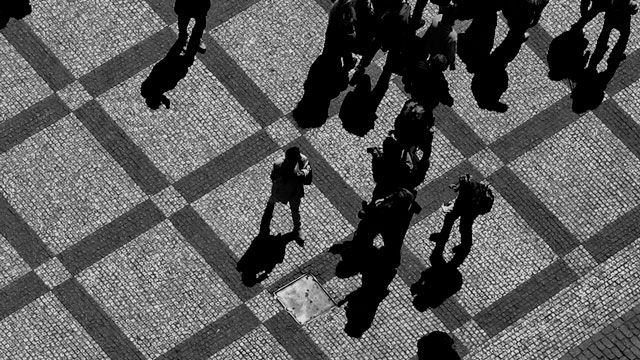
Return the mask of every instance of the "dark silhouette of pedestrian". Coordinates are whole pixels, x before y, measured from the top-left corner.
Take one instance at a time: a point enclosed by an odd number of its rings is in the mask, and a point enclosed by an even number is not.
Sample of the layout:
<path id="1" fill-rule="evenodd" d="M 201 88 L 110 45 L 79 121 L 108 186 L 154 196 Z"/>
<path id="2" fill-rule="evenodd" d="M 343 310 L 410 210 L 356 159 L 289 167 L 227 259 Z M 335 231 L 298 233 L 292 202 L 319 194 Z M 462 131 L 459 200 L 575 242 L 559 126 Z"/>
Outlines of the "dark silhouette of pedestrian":
<path id="1" fill-rule="evenodd" d="M 7 25 L 10 18 L 21 19 L 28 15 L 32 12 L 32 8 L 29 0 L 5 0 L 0 3 L 0 29 L 4 28 Z"/>
<path id="2" fill-rule="evenodd" d="M 348 72 L 342 65 L 339 57 L 325 54 L 321 54 L 312 64 L 303 86 L 304 92 L 302 97 L 291 114 L 300 127 L 305 128 L 318 127 L 324 124 L 327 119 L 331 100 L 336 97 L 344 90 L 348 87 Z"/>
<path id="3" fill-rule="evenodd" d="M 459 177 L 458 183 L 449 186 L 458 193 L 457 198 L 447 204 L 443 205 L 443 210 L 446 214 L 442 228 L 439 233 L 434 233 L 430 235 L 430 240 L 437 243 L 447 243 L 452 228 L 456 220 L 460 217 L 460 223 L 459 228 L 461 236 L 461 244 L 453 248 L 453 253 L 459 253 L 464 259 L 469 254 L 472 244 L 472 224 L 479 215 L 485 214 L 491 210 L 494 199 L 491 189 L 485 184 L 480 183 L 474 180 L 467 174 Z"/>
<path id="4" fill-rule="evenodd" d="M 495 0 L 480 1 L 476 0 L 456 0 L 455 14 L 457 18 L 461 20 L 472 19 L 471 23 L 464 33 L 458 35 L 458 39 L 457 48 L 460 59 L 466 66 L 466 70 L 470 73 L 475 73 L 479 66 L 485 64 L 494 46 L 495 34 L 497 26 L 497 12 L 499 9 L 499 3 Z"/>
<path id="5" fill-rule="evenodd" d="M 502 59 L 507 63 L 511 62 L 518 54 L 522 45 L 530 36 L 527 30 L 538 23 L 542 13 L 549 0 L 506 0 L 501 3 L 502 13 L 507 21 L 509 29 L 507 35 L 501 44 L 495 50 L 496 55 Z"/>
<path id="6" fill-rule="evenodd" d="M 358 136 L 364 136 L 369 131 L 374 128 L 375 122 L 377 118 L 376 111 L 376 102 L 375 95 L 371 88 L 371 81 L 368 75 L 364 74 L 358 81 L 354 90 L 353 90 L 346 95 L 343 101 L 339 112 L 339 116 L 342 121 L 343 127 L 346 131 Z"/>
<path id="7" fill-rule="evenodd" d="M 417 343 L 418 351 L 418 360 L 460 360 L 460 357 L 454 349 L 454 340 L 446 333 L 439 331 L 434 331 L 420 338 Z"/>
<path id="8" fill-rule="evenodd" d="M 480 109 L 483 109 L 503 113 L 508 110 L 508 105 L 500 101 L 501 97 L 508 88 L 509 81 L 508 74 L 506 69 L 508 62 L 493 54 L 487 58 L 486 62 L 478 67 L 472 79 L 471 86 L 472 93 Z"/>
<path id="9" fill-rule="evenodd" d="M 432 112 L 435 107 L 441 103 L 449 107 L 453 106 L 454 100 L 449 91 L 449 84 L 443 72 L 448 65 L 448 61 L 445 56 L 440 53 L 429 58 L 428 62 L 422 61 L 418 61 L 416 65 L 406 73 L 402 80 L 405 86 L 405 90 L 410 96 L 414 100 L 421 104 L 428 113 Z"/>
<path id="10" fill-rule="evenodd" d="M 453 27 L 456 19 L 455 6 L 443 6 L 437 15 L 433 17 L 431 23 L 422 38 L 422 44 L 427 50 L 429 57 L 441 54 L 446 57 L 446 67 L 455 71 L 455 61 L 457 50 L 457 44 L 458 36 Z"/>
<path id="11" fill-rule="evenodd" d="M 170 100 L 164 93 L 175 88 L 180 80 L 186 76 L 190 67 L 194 63 L 195 57 L 195 49 L 191 49 L 181 56 L 182 46 L 178 41 L 171 48 L 165 57 L 158 62 L 152 69 L 149 75 L 141 85 L 141 94 L 150 109 L 157 110 L 162 103 L 168 110 L 170 107 Z"/>
<path id="12" fill-rule="evenodd" d="M 206 27 L 206 17 L 211 5 L 210 0 L 176 0 L 174 10 L 178 17 L 178 42 L 183 46 L 188 45 L 182 50 L 186 52 L 192 49 L 204 53 L 206 50 L 206 45 L 201 42 L 202 36 Z M 194 19 L 195 21 L 190 37 L 187 30 L 190 19 Z M 189 43 L 187 44 L 187 38 L 189 38 Z"/>
<path id="13" fill-rule="evenodd" d="M 356 11 L 352 0 L 336 0 L 332 5 L 329 11 L 329 15 L 327 29 L 325 35 L 325 41 L 323 51 L 324 55 L 338 57 L 342 62 L 345 69 L 348 70 L 354 67 L 356 62 L 352 55 L 355 46 L 356 38 Z"/>
<path id="14" fill-rule="evenodd" d="M 299 209 L 302 197 L 304 197 L 304 185 L 311 185 L 311 167 L 306 156 L 300 153 L 299 148 L 294 146 L 286 150 L 284 157 L 279 159 L 274 163 L 270 176 L 272 183 L 271 195 L 269 199 L 265 210 L 263 223 L 269 224 L 272 217 L 276 202 L 290 205 L 294 227 L 292 233 L 299 245 L 303 246 L 304 240 L 301 231 L 301 218 Z"/>

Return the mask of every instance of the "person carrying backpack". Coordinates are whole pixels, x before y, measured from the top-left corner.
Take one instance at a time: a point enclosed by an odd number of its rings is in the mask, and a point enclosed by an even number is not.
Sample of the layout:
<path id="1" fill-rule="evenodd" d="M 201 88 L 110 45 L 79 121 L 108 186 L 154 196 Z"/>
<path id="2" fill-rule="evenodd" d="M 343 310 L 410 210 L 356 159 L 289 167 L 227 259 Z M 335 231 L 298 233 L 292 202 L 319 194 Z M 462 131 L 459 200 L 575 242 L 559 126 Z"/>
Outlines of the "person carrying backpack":
<path id="1" fill-rule="evenodd" d="M 478 216 L 488 213 L 493 206 L 494 198 L 492 191 L 488 185 L 472 180 L 470 175 L 466 174 L 459 177 L 458 183 L 450 185 L 450 188 L 459 194 L 455 200 L 443 205 L 443 211 L 446 214 L 442 228 L 440 232 L 431 234 L 430 241 L 439 243 L 448 241 L 450 233 L 456 219 L 460 218 L 460 223 L 459 228 L 461 236 L 461 244 L 451 250 L 458 255 L 462 253 L 466 257 L 470 251 L 472 243 L 472 227 L 473 223 Z"/>

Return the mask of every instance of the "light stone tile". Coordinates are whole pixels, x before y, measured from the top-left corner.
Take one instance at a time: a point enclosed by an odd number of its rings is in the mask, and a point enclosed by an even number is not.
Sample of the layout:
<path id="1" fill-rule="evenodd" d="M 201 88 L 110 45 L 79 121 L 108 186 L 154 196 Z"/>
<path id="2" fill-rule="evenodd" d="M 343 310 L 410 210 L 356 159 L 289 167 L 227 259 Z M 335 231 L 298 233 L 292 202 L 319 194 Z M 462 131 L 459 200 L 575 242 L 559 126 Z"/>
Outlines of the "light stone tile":
<path id="1" fill-rule="evenodd" d="M 162 29 L 166 25 L 144 0 L 90 0 L 84 1 L 62 0 L 45 0 L 32 3 L 33 11 L 25 20 L 65 66 L 77 79 L 139 42 Z"/>
<path id="2" fill-rule="evenodd" d="M 93 98 L 78 81 L 74 81 L 63 89 L 58 91 L 57 94 L 70 109 L 74 111 L 81 107 L 85 103 L 93 99 Z"/>
<path id="3" fill-rule="evenodd" d="M 228 246 L 237 258 L 242 257 L 258 234 L 260 221 L 271 192 L 271 182 L 269 175 L 274 161 L 284 155 L 282 151 L 277 151 L 237 176 L 215 189 L 192 204 L 194 208 Z M 306 242 L 303 248 L 292 242 L 287 245 L 284 261 L 277 265 L 275 269 L 262 284 L 268 286 L 284 275 L 292 271 L 315 256 L 325 251 L 333 244 L 340 241 L 355 229 L 351 226 L 315 185 L 305 186 L 305 195 L 302 199 L 300 208 L 302 228 Z M 277 202 L 270 228 L 272 234 L 284 234 L 290 232 L 293 227 L 289 206 Z M 314 159 L 310 157 L 309 162 L 313 168 Z"/>
<path id="4" fill-rule="evenodd" d="M 296 139 L 302 135 L 291 122 L 291 121 L 285 118 L 281 118 L 271 124 L 265 128 L 266 131 L 269 135 L 279 146 L 283 148 L 287 146 L 290 142 Z"/>
<path id="5" fill-rule="evenodd" d="M 169 186 L 160 192 L 150 197 L 154 203 L 163 213 L 167 217 L 169 217 L 181 209 L 189 203 L 185 200 L 182 196 L 173 186 Z"/>
<path id="6" fill-rule="evenodd" d="M 240 304 L 240 300 L 198 253 L 190 246 L 168 220 L 161 223 L 85 270 L 78 275 L 78 280 L 143 354 L 149 358 L 155 358 L 177 345 Z"/>
<path id="7" fill-rule="evenodd" d="M 578 276 L 582 276 L 586 274 L 598 265 L 594 258 L 590 255 L 581 244 L 569 253 L 564 256 L 563 258 L 569 266 L 569 267 L 575 271 Z"/>
<path id="8" fill-rule="evenodd" d="M 417 353 L 417 342 L 419 338 L 433 331 L 447 329 L 430 309 L 419 314 L 413 307 L 408 287 L 397 275 L 389 287 L 390 293 L 382 301 L 378 307 L 371 327 L 359 338 L 351 338 L 343 331 L 347 320 L 344 306 L 336 308 L 322 317 L 322 321 L 311 322 L 304 330 L 325 354 L 332 360 L 369 359 L 409 359 Z"/>
<path id="9" fill-rule="evenodd" d="M 284 310 L 284 309 L 275 298 L 273 294 L 270 293 L 266 290 L 264 290 L 255 296 L 251 299 L 245 302 L 245 304 L 256 316 L 261 322 L 265 322 L 279 312 Z"/>
<path id="10" fill-rule="evenodd" d="M 322 287 L 333 300 L 337 303 L 341 301 L 350 293 L 358 289 L 361 285 L 362 275 L 358 274 L 348 278 L 343 279 L 336 276 L 331 279 L 325 283 Z"/>
<path id="11" fill-rule="evenodd" d="M 475 360 L 488 359 L 558 359 L 571 349 L 599 332 L 612 322 L 617 319 L 640 303 L 640 274 L 637 270 L 640 266 L 640 239 L 638 239 L 594 269 L 587 275 L 563 289 L 550 299 L 489 340 L 481 347 L 467 355 L 465 359 Z"/>
<path id="12" fill-rule="evenodd" d="M 545 9 L 539 23 L 553 38 L 568 30 L 571 26 L 577 22 L 580 17 L 580 0 L 559 0 L 550 2 Z M 589 42 L 588 49 L 592 54 L 601 31 L 604 23 L 604 14 L 602 13 L 597 16 L 589 23 L 584 28 L 586 38 Z M 640 33 L 636 30 L 640 29 L 640 16 L 631 16 L 631 33 L 625 53 L 629 54 L 640 48 Z M 610 53 L 618 38 L 618 33 L 615 29 L 611 35 L 608 42 L 609 49 L 598 67 L 598 71 L 603 71 L 607 68 L 606 60 Z"/>
<path id="13" fill-rule="evenodd" d="M 240 360 L 273 359 L 282 360 L 293 359 L 271 334 L 264 325 L 260 325 L 223 349 L 207 360 L 225 360 L 229 359 Z"/>
<path id="14" fill-rule="evenodd" d="M 100 359 L 109 360 L 109 358 L 82 327 L 53 294 L 49 292 L 0 321 L 0 332 L 3 336 L 0 342 L 0 353 L 4 359 L 54 359 L 58 360 L 93 359 Z"/>
<path id="15" fill-rule="evenodd" d="M 557 256 L 546 244 L 528 225 L 502 196 L 494 189 L 495 201 L 491 212 L 477 218 L 473 226 L 473 244 L 470 254 L 459 269 L 464 279 L 463 287 L 457 294 L 459 302 L 473 316 L 521 284 L 556 260 Z M 410 228 L 406 235 L 404 243 L 425 265 L 430 266 L 429 257 L 436 244 L 428 240 L 430 233 L 440 232 L 445 214 L 438 210 Z M 452 257 L 451 247 L 460 244 L 459 220 L 457 220 L 451 232 L 449 241 L 445 247 L 444 257 L 448 262 Z"/>
<path id="16" fill-rule="evenodd" d="M 613 98 L 616 102 L 626 113 L 630 115 L 633 120 L 640 126 L 640 80 L 635 82 L 626 88 L 616 94 Z"/>
<path id="17" fill-rule="evenodd" d="M 328 14 L 313 0 L 261 0 L 246 10 L 210 31 L 211 35 L 230 55 L 256 84 L 284 114 L 290 113 L 303 95 L 303 84 L 312 63 L 322 51 Z"/>
<path id="18" fill-rule="evenodd" d="M 0 289 L 9 284 L 18 278 L 26 274 L 31 270 L 29 266 L 20 256 L 10 244 L 5 237 L 0 234 Z"/>
<path id="19" fill-rule="evenodd" d="M 0 71 L 0 124 L 40 101 L 53 93 L 47 84 L 35 71 L 7 40 L 4 36 L 0 35 L 0 67 L 3 71 Z"/>
<path id="20" fill-rule="evenodd" d="M 449 71 L 445 73 L 450 86 L 450 92 L 454 100 L 453 109 L 480 137 L 486 144 L 491 143 L 508 133 L 569 93 L 567 87 L 558 82 L 550 81 L 547 76 L 548 68 L 525 43 L 516 59 L 508 65 L 507 70 L 509 77 L 509 87 L 500 100 L 510 106 L 506 113 L 500 113 L 479 109 L 471 90 L 472 75 L 467 72 L 464 65 L 460 62 L 460 67 L 455 71 Z M 506 32 L 506 24 L 499 19 L 495 45 L 499 45 Z"/>
<path id="21" fill-rule="evenodd" d="M 625 146 L 593 113 L 589 112 L 577 121 L 554 135 L 512 163 L 510 167 L 533 191 L 541 200 L 580 241 L 584 241 L 623 214 L 635 207 L 640 201 L 640 180 L 637 176 L 640 171 L 640 161 Z"/>
<path id="22" fill-rule="evenodd" d="M 142 191 L 118 164 L 84 127 L 74 115 L 70 114 L 56 123 L 34 135 L 0 156 L 0 178 L 3 184 L 2 190 L 11 204 L 55 254 L 59 253 L 146 199 L 146 195 Z"/>
<path id="23" fill-rule="evenodd" d="M 59 285 L 71 277 L 72 276 L 56 256 L 33 270 L 43 281 L 49 288 L 53 288 Z"/>
<path id="24" fill-rule="evenodd" d="M 98 101 L 114 120 L 149 157 L 162 172 L 168 175 L 172 181 L 176 181 L 229 149 L 260 129 L 260 127 L 214 75 L 210 73 L 197 58 L 185 78 L 180 81 L 174 90 L 165 93 L 171 101 L 171 109 L 160 108 L 154 111 L 148 108 L 140 94 L 140 87 L 151 71 L 151 66 L 99 97 Z"/>
<path id="25" fill-rule="evenodd" d="M 453 333 L 456 337 L 462 341 L 467 348 L 471 351 L 479 347 L 487 341 L 489 337 L 486 333 L 474 320 L 468 321 L 460 327 L 454 330 Z"/>
<path id="26" fill-rule="evenodd" d="M 499 157 L 492 151 L 488 147 L 475 154 L 468 159 L 474 167 L 486 178 L 501 168 L 505 165 Z"/>

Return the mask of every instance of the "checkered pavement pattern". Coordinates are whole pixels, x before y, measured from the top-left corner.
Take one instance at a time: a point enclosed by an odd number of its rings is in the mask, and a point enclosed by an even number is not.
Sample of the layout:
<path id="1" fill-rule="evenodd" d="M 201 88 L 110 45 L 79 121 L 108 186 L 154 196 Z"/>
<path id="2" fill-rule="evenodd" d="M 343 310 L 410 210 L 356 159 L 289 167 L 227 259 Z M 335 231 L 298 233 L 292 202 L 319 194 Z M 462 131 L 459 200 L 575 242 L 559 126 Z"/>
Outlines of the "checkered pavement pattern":
<path id="1" fill-rule="evenodd" d="M 273 297 L 274 291 L 302 274 L 313 274 L 337 301 L 360 286 L 360 276 L 342 280 L 333 275 L 339 258 L 326 250 L 333 244 L 349 239 L 357 225 L 360 202 L 369 199 L 374 185 L 366 147 L 379 145 L 407 96 L 395 78 L 380 106 L 375 128 L 362 138 L 344 132 L 337 114 L 343 94 L 331 103 L 330 118 L 320 128 L 300 129 L 291 117 L 309 67 L 322 48 L 330 0 L 213 0 L 204 40 L 209 50 L 197 56 L 186 77 L 168 94 L 173 108 L 149 111 L 139 93 L 140 85 L 177 38 L 176 20 L 171 0 L 32 0 L 33 13 L 0 31 L 0 359 L 416 359 L 416 339 L 434 330 L 450 332 L 465 359 L 640 359 L 640 226 L 640 17 L 634 17 L 627 57 L 608 86 L 603 104 L 584 115 L 572 113 L 569 85 L 547 79 L 546 54 L 550 41 L 578 19 L 578 0 L 552 0 L 516 60 L 509 65 L 510 87 L 502 99 L 511 106 L 504 115 L 480 110 L 472 99 L 469 74 L 462 67 L 447 74 L 455 101 L 453 108 L 437 107 L 432 167 L 416 198 L 424 209 L 412 221 L 402 251 L 402 262 L 370 329 L 358 340 L 344 334 L 345 310 L 339 307 L 305 326 L 298 326 Z M 492 212 L 475 221 L 473 250 L 460 269 L 465 280 L 461 290 L 439 307 L 419 312 L 412 307 L 409 287 L 429 265 L 429 234 L 438 230 L 444 217 L 438 207 L 455 196 L 446 186 L 464 172 L 491 183 L 497 198 Z M 288 244 L 285 258 L 262 284 L 245 288 L 235 267 L 255 236 L 269 192 L 270 164 L 291 145 L 299 146 L 314 167 L 314 179 L 301 206 L 306 245 Z M 285 233 L 292 228 L 288 207 L 277 206 L 271 231 Z M 593 48 L 603 20 L 601 15 L 588 26 L 587 35 Z M 369 70 L 376 79 L 385 56 L 380 57 Z M 500 20 L 496 44 L 506 35 L 506 25 Z M 460 241 L 455 231 L 445 253 Z M 424 19 L 436 12 L 429 4 Z"/>

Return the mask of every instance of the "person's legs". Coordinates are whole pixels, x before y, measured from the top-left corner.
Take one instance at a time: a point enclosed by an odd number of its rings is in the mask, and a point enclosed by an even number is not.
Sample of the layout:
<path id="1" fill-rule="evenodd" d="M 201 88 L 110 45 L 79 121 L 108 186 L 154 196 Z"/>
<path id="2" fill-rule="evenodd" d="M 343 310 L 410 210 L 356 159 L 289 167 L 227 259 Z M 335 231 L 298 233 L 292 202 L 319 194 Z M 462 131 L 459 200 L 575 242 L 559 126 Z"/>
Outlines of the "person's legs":
<path id="1" fill-rule="evenodd" d="M 601 32 L 599 36 L 597 41 L 596 46 L 592 54 L 588 64 L 587 69 L 591 71 L 595 71 L 599 63 L 603 58 L 608 48 L 608 43 L 609 39 L 612 29 L 612 24 L 605 21 Z"/>
<path id="2" fill-rule="evenodd" d="M 188 36 L 187 28 L 190 20 L 190 17 L 187 16 L 183 14 L 178 14 L 178 41 L 185 43 L 186 43 Z"/>
<path id="3" fill-rule="evenodd" d="M 422 18 L 423 13 L 426 6 L 429 0 L 417 0 L 416 3 L 414 10 L 411 17 L 411 24 L 416 28 L 423 26 L 425 22 Z"/>
<path id="4" fill-rule="evenodd" d="M 294 227 L 293 230 L 294 234 L 298 235 L 300 234 L 301 224 L 301 218 L 299 210 L 300 205 L 301 201 L 301 198 L 294 198 L 289 201 L 289 205 L 291 210 L 293 223 Z"/>
<path id="5" fill-rule="evenodd" d="M 610 54 L 608 61 L 609 64 L 619 64 L 625 57 L 624 51 L 625 52 L 630 35 L 630 18 L 623 23 L 615 24 L 612 27 L 616 28 L 619 32 L 619 37 Z M 607 22 L 606 18 L 604 22 Z"/>
<path id="6" fill-rule="evenodd" d="M 431 240 L 437 243 L 441 242 L 445 243 L 448 241 L 451 230 L 457 218 L 461 216 L 460 211 L 454 208 L 449 212 L 445 215 L 443 225 L 439 233 L 435 233 L 431 235 Z"/>
<path id="7" fill-rule="evenodd" d="M 206 51 L 206 46 L 201 41 L 202 36 L 206 27 L 206 15 L 201 15 L 196 17 L 194 26 L 192 30 L 191 37 L 189 40 L 189 47 L 197 49 L 201 52 Z"/>

